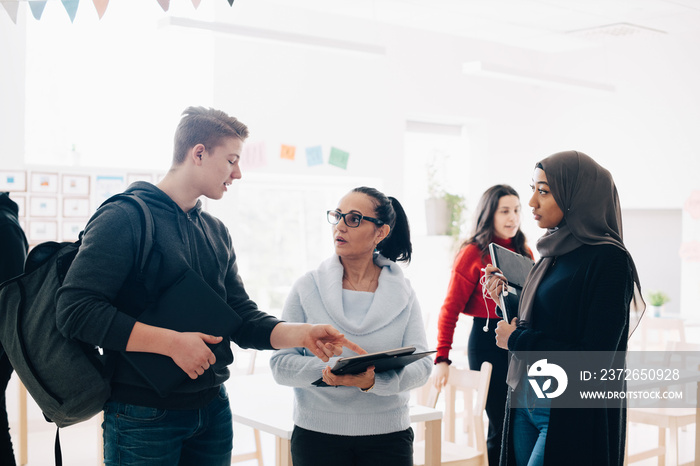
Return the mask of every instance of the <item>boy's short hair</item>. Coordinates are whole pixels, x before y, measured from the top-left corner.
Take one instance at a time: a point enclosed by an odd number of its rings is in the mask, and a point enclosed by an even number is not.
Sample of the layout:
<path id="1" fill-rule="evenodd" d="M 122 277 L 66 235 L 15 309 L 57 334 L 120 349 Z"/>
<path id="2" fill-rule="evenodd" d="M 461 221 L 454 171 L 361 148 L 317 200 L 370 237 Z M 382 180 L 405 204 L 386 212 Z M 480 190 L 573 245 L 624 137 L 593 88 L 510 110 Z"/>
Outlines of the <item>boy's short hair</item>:
<path id="1" fill-rule="evenodd" d="M 224 138 L 234 137 L 244 141 L 249 135 L 247 126 L 234 117 L 228 115 L 219 109 L 201 107 L 189 107 L 183 111 L 181 120 L 176 130 L 174 140 L 173 165 L 178 165 L 184 162 L 188 150 L 200 143 L 210 150 L 218 146 Z"/>

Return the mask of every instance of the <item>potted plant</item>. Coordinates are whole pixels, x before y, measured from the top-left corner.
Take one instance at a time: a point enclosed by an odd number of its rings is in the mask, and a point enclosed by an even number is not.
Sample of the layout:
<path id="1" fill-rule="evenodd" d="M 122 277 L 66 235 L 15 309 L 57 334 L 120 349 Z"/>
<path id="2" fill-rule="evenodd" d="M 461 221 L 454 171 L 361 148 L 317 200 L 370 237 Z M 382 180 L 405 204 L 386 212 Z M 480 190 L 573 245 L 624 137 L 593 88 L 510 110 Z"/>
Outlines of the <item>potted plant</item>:
<path id="1" fill-rule="evenodd" d="M 669 296 L 662 291 L 655 291 L 648 293 L 647 298 L 649 302 L 649 309 L 654 317 L 660 317 L 664 312 L 664 307 L 666 303 L 670 301 Z"/>
<path id="2" fill-rule="evenodd" d="M 432 161 L 428 163 L 426 167 L 427 179 L 427 192 L 428 196 L 425 202 L 427 235 L 448 235 L 456 239 L 460 236 L 461 228 L 466 207 L 464 196 L 448 192 L 444 189 L 440 180 L 439 172 L 435 156 Z"/>

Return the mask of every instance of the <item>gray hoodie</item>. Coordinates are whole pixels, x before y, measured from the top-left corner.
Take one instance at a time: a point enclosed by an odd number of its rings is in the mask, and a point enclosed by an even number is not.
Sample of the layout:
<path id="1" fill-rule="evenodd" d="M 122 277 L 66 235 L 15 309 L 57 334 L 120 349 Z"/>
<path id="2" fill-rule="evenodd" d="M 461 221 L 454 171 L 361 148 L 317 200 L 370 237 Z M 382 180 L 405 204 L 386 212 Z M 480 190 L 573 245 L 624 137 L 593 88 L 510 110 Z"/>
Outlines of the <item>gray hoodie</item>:
<path id="1" fill-rule="evenodd" d="M 63 335 L 104 348 L 117 361 L 112 383 L 112 400 L 167 409 L 203 407 L 218 391 L 218 387 L 230 376 L 227 367 L 216 367 L 205 377 L 187 381 L 167 398 L 159 398 L 121 359 L 118 352 L 124 351 L 133 327 L 148 298 L 144 296 L 132 296 L 126 301 L 121 299 L 120 291 L 134 268 L 141 237 L 142 222 L 138 208 L 125 201 L 116 201 L 98 209 L 86 227 L 80 249 L 57 295 L 57 323 Z M 164 290 L 189 268 L 198 272 L 217 293 L 241 316 L 243 323 L 230 338 L 243 348 L 270 349 L 270 333 L 279 320 L 258 310 L 256 305 L 249 297 L 237 272 L 236 257 L 229 232 L 222 222 L 201 209 L 200 201 L 190 212 L 183 212 L 175 202 L 156 186 L 145 182 L 135 182 L 127 190 L 145 201 L 149 207 L 154 221 L 155 237 L 154 253 L 146 277 L 148 292 L 157 296 L 157 290 Z M 118 295 L 121 305 L 116 306 Z M 129 300 L 135 304 L 125 305 Z"/>

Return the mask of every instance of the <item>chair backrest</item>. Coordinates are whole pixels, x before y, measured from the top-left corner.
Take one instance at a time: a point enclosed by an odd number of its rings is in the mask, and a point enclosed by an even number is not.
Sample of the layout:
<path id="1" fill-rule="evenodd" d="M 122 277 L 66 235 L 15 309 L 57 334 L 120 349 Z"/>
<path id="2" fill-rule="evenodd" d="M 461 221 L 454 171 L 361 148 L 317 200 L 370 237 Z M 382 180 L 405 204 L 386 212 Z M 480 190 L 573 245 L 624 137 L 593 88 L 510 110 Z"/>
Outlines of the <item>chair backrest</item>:
<path id="1" fill-rule="evenodd" d="M 447 385 L 444 389 L 445 395 L 445 411 L 443 419 L 445 427 L 445 439 L 451 441 L 454 437 L 456 418 L 457 392 L 466 393 L 464 409 L 468 417 L 469 432 L 474 434 L 474 442 L 468 441 L 469 445 L 476 447 L 480 451 L 486 451 L 486 444 L 484 430 L 484 414 L 492 369 L 492 365 L 488 362 L 484 362 L 478 371 L 454 366 L 450 366 L 449 380 Z M 431 383 L 425 403 L 425 406 L 436 407 L 440 392 Z"/>
<path id="2" fill-rule="evenodd" d="M 683 319 L 679 318 L 655 317 L 648 315 L 646 315 L 641 318 L 639 330 L 641 334 L 641 350 L 647 350 L 664 351 L 667 342 L 674 341 L 684 343 L 686 340 Z"/>

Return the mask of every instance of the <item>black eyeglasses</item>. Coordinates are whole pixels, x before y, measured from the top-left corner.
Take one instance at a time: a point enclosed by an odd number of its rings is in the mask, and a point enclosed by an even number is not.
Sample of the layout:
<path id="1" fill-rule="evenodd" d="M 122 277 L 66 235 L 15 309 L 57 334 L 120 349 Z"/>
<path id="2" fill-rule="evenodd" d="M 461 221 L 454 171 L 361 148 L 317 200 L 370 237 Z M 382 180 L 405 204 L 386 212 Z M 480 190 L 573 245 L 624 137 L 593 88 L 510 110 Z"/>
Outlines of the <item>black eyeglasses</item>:
<path id="1" fill-rule="evenodd" d="M 384 225 L 384 222 L 375 218 L 364 216 L 361 214 L 353 212 L 343 213 L 333 210 L 329 210 L 327 213 L 327 219 L 329 223 L 333 225 L 337 225 L 342 218 L 346 225 L 351 228 L 355 228 L 359 227 L 363 219 L 371 222 L 379 226 Z"/>

